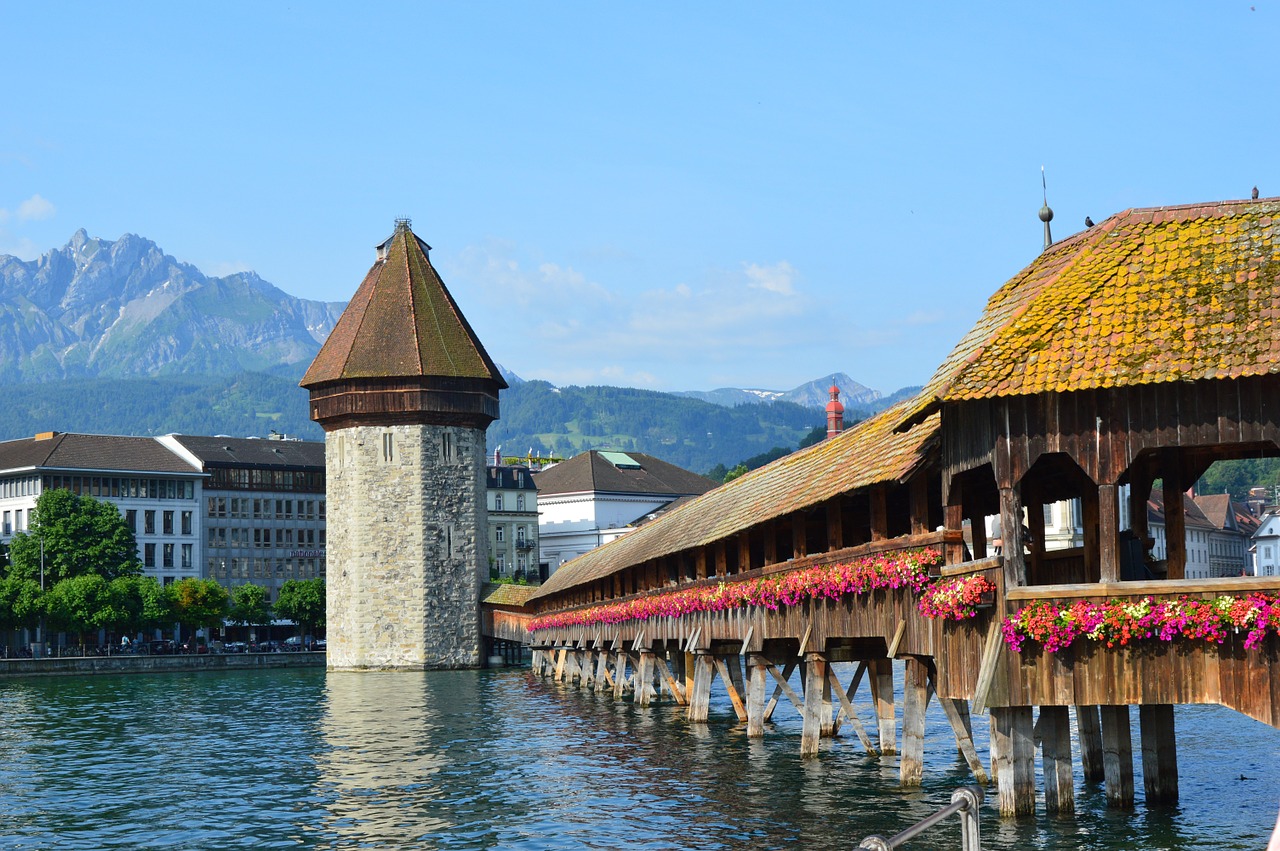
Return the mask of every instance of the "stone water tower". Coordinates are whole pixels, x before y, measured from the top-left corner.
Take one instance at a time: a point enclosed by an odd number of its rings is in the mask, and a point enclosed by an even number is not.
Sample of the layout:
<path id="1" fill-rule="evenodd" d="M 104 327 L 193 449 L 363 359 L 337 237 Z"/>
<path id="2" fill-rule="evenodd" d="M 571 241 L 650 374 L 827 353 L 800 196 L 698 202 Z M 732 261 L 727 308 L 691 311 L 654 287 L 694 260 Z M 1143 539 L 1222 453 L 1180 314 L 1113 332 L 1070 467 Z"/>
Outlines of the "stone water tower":
<path id="1" fill-rule="evenodd" d="M 499 414 L 498 393 L 506 384 L 428 259 L 430 247 L 411 232 L 409 220 L 397 220 L 394 234 L 377 248 L 377 259 L 300 383 L 310 392 L 311 417 L 326 431 L 328 667 L 333 670 L 467 668 L 482 665 L 479 598 L 487 570 L 484 430 Z"/>

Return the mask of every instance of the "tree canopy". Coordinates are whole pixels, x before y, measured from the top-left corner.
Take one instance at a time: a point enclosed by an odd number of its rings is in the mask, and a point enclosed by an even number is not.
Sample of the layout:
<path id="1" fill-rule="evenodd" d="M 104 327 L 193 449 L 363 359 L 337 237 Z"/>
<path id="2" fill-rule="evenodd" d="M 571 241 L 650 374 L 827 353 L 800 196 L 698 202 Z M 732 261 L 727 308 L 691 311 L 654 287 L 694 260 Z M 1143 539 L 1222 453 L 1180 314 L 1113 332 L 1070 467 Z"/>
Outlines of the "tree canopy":
<path id="1" fill-rule="evenodd" d="M 9 550 L 10 560 L 9 575 L 40 581 L 42 560 L 44 587 L 49 588 L 62 580 L 93 574 L 109 581 L 122 576 L 139 575 L 142 571 L 134 535 L 113 503 L 75 494 L 66 489 L 53 489 L 40 494 L 29 530 L 17 533 L 11 540 Z"/>
<path id="2" fill-rule="evenodd" d="M 288 580 L 282 584 L 274 609 L 277 615 L 292 620 L 302 628 L 304 633 L 308 633 L 325 623 L 326 604 L 326 590 L 324 580 L 320 578 L 302 580 Z"/>

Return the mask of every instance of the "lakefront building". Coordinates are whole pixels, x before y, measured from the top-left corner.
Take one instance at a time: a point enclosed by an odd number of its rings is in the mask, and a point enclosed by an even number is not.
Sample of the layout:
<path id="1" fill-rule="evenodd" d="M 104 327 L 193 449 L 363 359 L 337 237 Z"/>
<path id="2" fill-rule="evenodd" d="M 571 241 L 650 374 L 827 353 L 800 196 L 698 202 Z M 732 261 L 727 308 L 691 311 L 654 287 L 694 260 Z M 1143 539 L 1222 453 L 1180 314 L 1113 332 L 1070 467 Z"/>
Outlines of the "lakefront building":
<path id="1" fill-rule="evenodd" d="M 250 583 L 266 587 L 271 601 L 277 600 L 283 582 L 325 577 L 326 510 L 323 442 L 287 439 L 275 434 L 270 439 L 197 436 L 170 434 L 156 440 L 205 474 L 199 520 L 204 549 L 203 575 L 228 588 Z"/>
<path id="2" fill-rule="evenodd" d="M 540 552 L 540 573 L 543 581 L 562 564 L 630 532 L 656 514 L 668 509 L 678 502 L 703 494 L 717 487 L 717 482 L 646 454 L 591 450 L 532 474 L 538 489 Z"/>
<path id="3" fill-rule="evenodd" d="M 486 473 L 490 578 L 538 579 L 538 492 L 529 468 L 521 464 L 503 464 L 500 451 L 496 450 Z"/>
<path id="4" fill-rule="evenodd" d="M 165 584 L 200 575 L 203 556 L 200 509 L 206 473 L 153 438 L 47 432 L 29 438 L 0 442 L 0 541 L 7 545 L 15 534 L 29 530 L 38 497 L 46 490 L 59 489 L 113 503 L 135 535 L 143 573 Z"/>

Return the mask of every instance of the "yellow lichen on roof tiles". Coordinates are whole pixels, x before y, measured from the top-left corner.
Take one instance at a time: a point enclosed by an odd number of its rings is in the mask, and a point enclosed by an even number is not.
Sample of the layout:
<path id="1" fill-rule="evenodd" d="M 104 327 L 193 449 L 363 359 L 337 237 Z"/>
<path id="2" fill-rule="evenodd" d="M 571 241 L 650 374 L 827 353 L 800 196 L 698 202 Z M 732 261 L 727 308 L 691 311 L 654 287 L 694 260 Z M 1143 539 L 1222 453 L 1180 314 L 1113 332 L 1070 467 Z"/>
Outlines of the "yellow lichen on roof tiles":
<path id="1" fill-rule="evenodd" d="M 1280 198 L 1210 205 L 1127 211 L 1053 246 L 992 296 L 983 315 L 931 378 L 906 420 L 944 401 L 1077 390 L 1206 378 L 1230 378 L 1277 372 L 1275 316 L 1280 312 L 1280 265 L 1272 249 Z"/>
<path id="2" fill-rule="evenodd" d="M 709 492 L 639 528 L 560 567 L 534 596 L 543 597 L 601 578 L 646 561 L 719 541 L 757 524 L 822 503 L 839 494 L 860 490 L 875 484 L 902 481 L 927 460 L 940 420 L 935 414 L 909 430 L 897 433 L 894 429 L 909 403 L 902 403 L 848 429 L 840 435 L 784 457 Z"/>

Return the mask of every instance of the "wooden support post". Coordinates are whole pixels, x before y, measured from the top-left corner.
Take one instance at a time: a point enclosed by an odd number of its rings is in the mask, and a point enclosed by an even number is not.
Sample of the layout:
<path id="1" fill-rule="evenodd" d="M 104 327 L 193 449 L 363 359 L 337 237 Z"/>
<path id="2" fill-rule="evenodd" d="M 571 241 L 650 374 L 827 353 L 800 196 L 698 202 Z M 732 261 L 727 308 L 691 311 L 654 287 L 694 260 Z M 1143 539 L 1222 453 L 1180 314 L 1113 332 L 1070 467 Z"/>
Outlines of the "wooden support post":
<path id="1" fill-rule="evenodd" d="M 888 524 L 887 487 L 882 484 L 872 485 L 869 492 L 870 504 L 870 522 L 871 540 L 874 542 L 888 540 Z"/>
<path id="2" fill-rule="evenodd" d="M 747 693 L 746 698 L 747 738 L 762 738 L 764 734 L 765 708 L 765 693 L 768 675 L 767 660 L 756 654 L 748 654 L 747 659 Z"/>
<path id="3" fill-rule="evenodd" d="M 792 544 L 792 557 L 797 560 L 808 555 L 807 542 L 807 521 L 803 511 L 798 511 L 792 514 L 791 530 Z"/>
<path id="4" fill-rule="evenodd" d="M 909 483 L 909 505 L 911 534 L 922 534 L 929 531 L 929 510 L 928 477 L 926 473 L 922 471 L 913 477 Z"/>
<path id="5" fill-rule="evenodd" d="M 1185 579 L 1186 556 L 1185 502 L 1184 497 L 1183 465 L 1180 456 L 1171 452 L 1163 467 L 1163 494 L 1165 510 L 1166 532 L 1166 556 L 1167 580 Z"/>
<path id="6" fill-rule="evenodd" d="M 607 677 L 609 652 L 607 647 L 602 647 L 597 651 L 595 683 L 597 691 L 604 691 L 608 689 L 609 685 Z"/>
<path id="7" fill-rule="evenodd" d="M 652 702 L 653 694 L 654 660 L 654 654 L 648 650 L 640 650 L 635 668 L 635 702 L 640 706 L 648 706 Z"/>
<path id="8" fill-rule="evenodd" d="M 822 699 L 824 687 L 829 690 L 826 674 L 827 661 L 820 653 L 808 653 L 805 658 L 804 698 L 802 714 L 802 727 L 800 755 L 805 757 L 817 755 L 824 720 L 823 715 L 824 703 Z M 829 697 L 824 706 L 829 714 L 830 706 Z"/>
<path id="9" fill-rule="evenodd" d="M 682 654 L 682 659 L 680 664 L 685 690 L 686 702 L 690 701 L 693 695 L 696 664 L 696 656 L 690 649 Z"/>
<path id="10" fill-rule="evenodd" d="M 1026 489 L 1031 491 L 1025 501 L 1026 505 L 1027 527 L 1030 534 L 1030 563 L 1028 569 L 1029 581 L 1033 584 L 1048 584 L 1050 580 L 1046 575 L 1045 546 L 1044 505 L 1040 496 L 1034 489 Z"/>
<path id="11" fill-rule="evenodd" d="M 591 649 L 587 649 L 583 655 L 581 670 L 581 679 L 583 687 L 594 688 L 595 679 L 595 651 Z"/>
<path id="12" fill-rule="evenodd" d="M 1100 582 L 1115 582 L 1120 580 L 1119 527 L 1117 488 L 1114 484 L 1098 485 L 1098 530 L 1100 553 Z"/>
<path id="13" fill-rule="evenodd" d="M 1074 788 L 1068 708 L 1064 706 L 1041 706 L 1039 719 L 1046 811 L 1051 814 L 1066 814 L 1074 812 Z"/>
<path id="14" fill-rule="evenodd" d="M 881 754 L 890 755 L 897 753 L 896 728 L 892 659 L 873 659 L 869 663 L 869 678 L 878 721 L 878 733 L 879 749 Z"/>
<path id="15" fill-rule="evenodd" d="M 908 657 L 905 663 L 903 710 L 902 754 L 900 761 L 900 784 L 905 787 L 918 786 L 922 783 L 925 721 L 929 694 L 927 666 L 924 661 L 915 657 Z"/>
<path id="16" fill-rule="evenodd" d="M 1127 705 L 1102 705 L 1100 711 L 1102 733 L 1106 799 L 1109 807 L 1120 809 L 1132 809 L 1134 805 L 1133 767 L 1129 709 Z"/>
<path id="17" fill-rule="evenodd" d="M 1022 529 L 1023 515 L 1020 490 L 1016 487 L 1000 487 L 1001 513 L 1000 511 L 1002 551 L 1005 583 L 1006 588 L 1025 586 L 1027 582 L 1027 575 L 1022 537 Z"/>
<path id="18" fill-rule="evenodd" d="M 623 695 L 627 677 L 628 654 L 622 650 L 617 650 L 615 654 L 614 685 L 614 698 L 619 701 Z"/>
<path id="19" fill-rule="evenodd" d="M 948 531 L 963 531 L 963 505 L 956 504 L 946 506 L 944 510 L 944 525 Z M 964 549 L 963 540 L 945 544 L 944 553 L 944 562 L 949 565 L 964 563 Z"/>
<path id="20" fill-rule="evenodd" d="M 560 647 L 557 652 L 558 656 L 554 678 L 557 683 L 563 681 L 566 661 L 569 651 L 568 647 Z"/>
<path id="21" fill-rule="evenodd" d="M 741 683 L 741 672 L 739 668 L 736 680 L 732 674 L 732 666 L 738 665 L 739 657 L 735 655 L 727 659 L 719 655 L 711 655 L 711 659 L 725 687 L 736 715 L 740 721 L 747 721 L 747 715 Z"/>
<path id="22" fill-rule="evenodd" d="M 1147 804 L 1172 804 L 1178 801 L 1178 775 L 1173 706 L 1168 704 L 1140 705 L 1139 712 L 1144 784 Z"/>
<path id="23" fill-rule="evenodd" d="M 1099 510 L 1098 494 L 1095 488 L 1086 488 L 1081 496 L 1082 504 L 1082 515 L 1085 568 L 1085 577 L 1088 582 L 1098 581 L 1100 575 Z"/>
<path id="24" fill-rule="evenodd" d="M 825 507 L 827 538 L 827 548 L 828 552 L 844 548 L 843 521 L 839 496 L 826 501 Z"/>
<path id="25" fill-rule="evenodd" d="M 763 534 L 763 551 L 764 565 L 771 565 L 777 563 L 778 559 L 777 546 L 777 537 L 778 531 L 776 522 L 771 521 L 767 521 L 760 526 Z"/>
<path id="26" fill-rule="evenodd" d="M 741 573 L 752 569 L 750 540 L 751 534 L 749 529 L 741 532 L 737 535 L 738 549 L 737 573 Z"/>
<path id="27" fill-rule="evenodd" d="M 972 541 L 972 549 L 971 554 L 974 559 L 984 559 L 989 556 L 986 534 L 985 518 L 976 509 L 972 509 L 968 517 L 970 525 L 970 534 Z"/>
<path id="28" fill-rule="evenodd" d="M 1034 747 L 1032 707 L 1028 706 L 991 708 L 993 758 L 996 764 L 997 796 L 998 810 L 1001 816 L 1021 816 L 1034 814 L 1036 794 L 1034 771 L 1035 745 Z"/>
<path id="29" fill-rule="evenodd" d="M 832 672 L 831 666 L 828 662 L 824 667 L 821 695 L 820 720 L 820 737 L 829 738 L 833 737 L 835 732 L 832 693 L 832 677 L 827 675 Z M 837 678 L 836 687 L 840 687 Z"/>
<path id="30" fill-rule="evenodd" d="M 695 652 L 693 686 L 689 697 L 688 720 L 695 723 L 704 723 L 708 720 L 709 712 L 710 693 L 714 676 L 714 666 L 708 653 L 704 651 Z"/>
<path id="31" fill-rule="evenodd" d="M 1086 783 L 1104 782 L 1105 777 L 1103 759 L 1103 750 L 1098 705 L 1079 705 L 1075 708 L 1083 777 Z"/>

